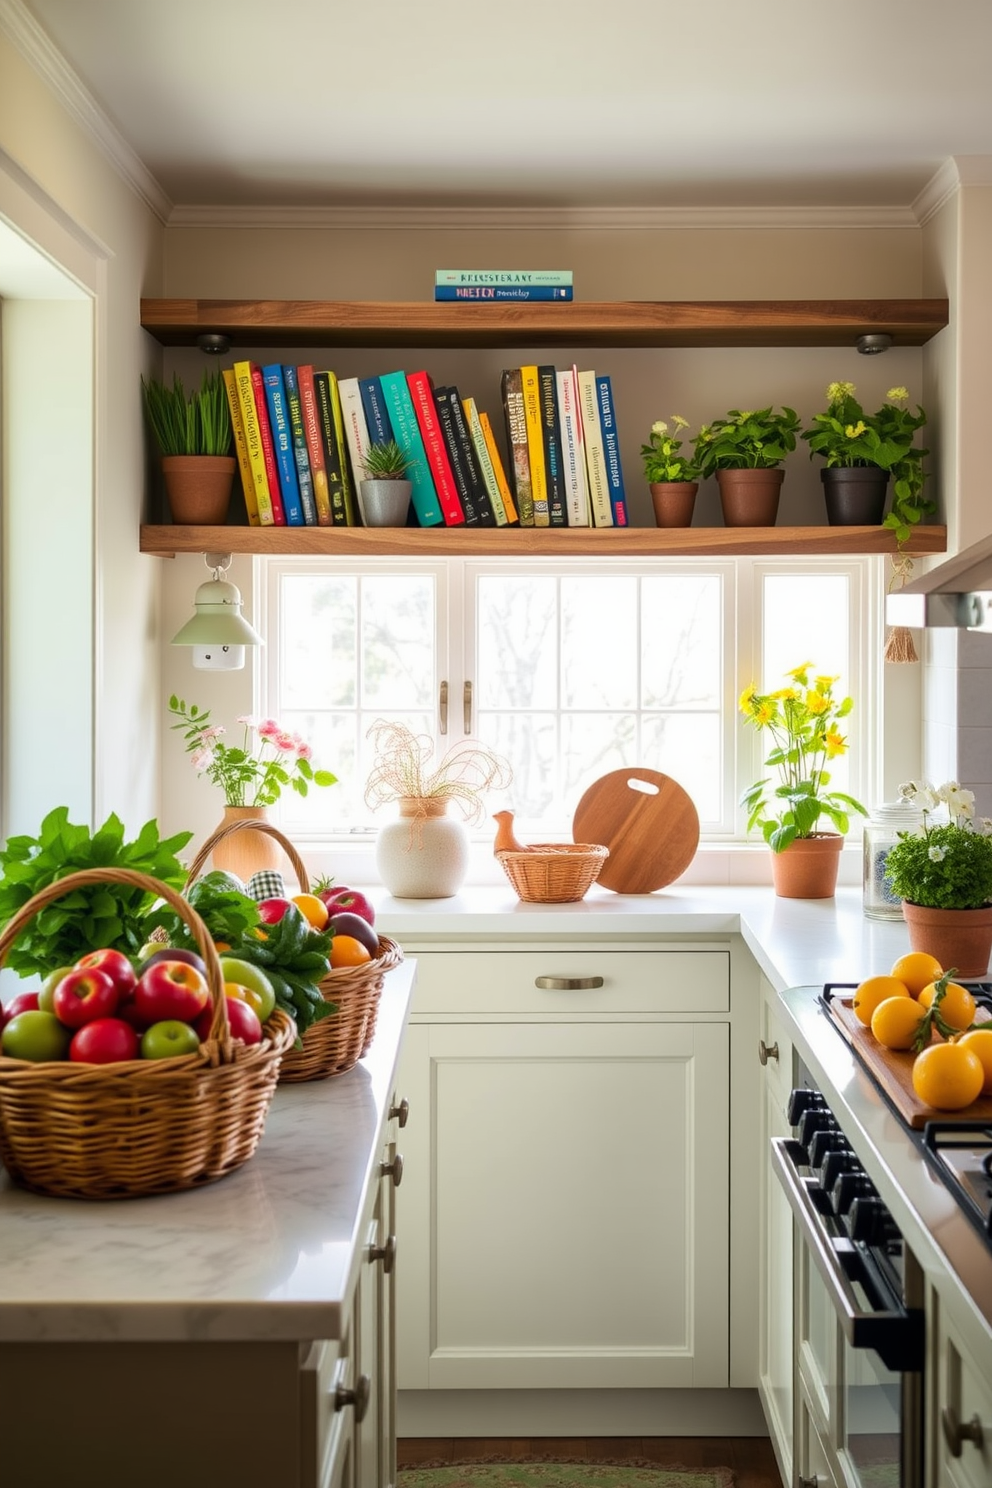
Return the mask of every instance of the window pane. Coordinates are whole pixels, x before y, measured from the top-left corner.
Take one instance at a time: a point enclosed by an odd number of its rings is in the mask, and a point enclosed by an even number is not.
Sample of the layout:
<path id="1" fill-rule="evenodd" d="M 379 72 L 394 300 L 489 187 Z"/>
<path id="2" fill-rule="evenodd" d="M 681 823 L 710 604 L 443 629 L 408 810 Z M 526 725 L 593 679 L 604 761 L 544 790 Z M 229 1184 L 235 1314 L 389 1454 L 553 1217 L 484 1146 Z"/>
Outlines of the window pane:
<path id="1" fill-rule="evenodd" d="M 699 814 L 701 831 L 714 829 L 722 816 L 720 793 L 722 770 L 720 743 L 720 715 L 715 711 L 710 714 L 684 713 L 645 717 L 642 730 L 644 764 L 676 780 L 690 796 Z"/>
<path id="2" fill-rule="evenodd" d="M 279 609 L 280 667 L 277 691 L 281 709 L 337 707 L 353 707 L 357 699 L 357 645 L 356 626 L 358 586 L 356 578 L 345 576 L 282 576 L 279 588 Z"/>
<path id="3" fill-rule="evenodd" d="M 722 650 L 722 584 L 717 575 L 693 575 L 684 577 L 669 576 L 643 579 L 641 589 L 643 671 L 641 691 L 642 706 L 649 708 L 718 707 L 721 693 Z"/>
<path id="4" fill-rule="evenodd" d="M 637 579 L 589 576 L 561 581 L 561 638 L 562 704 L 564 708 L 632 708 L 637 696 Z"/>
<path id="5" fill-rule="evenodd" d="M 363 578 L 361 582 L 362 612 L 362 700 L 365 707 L 391 713 L 430 707 L 436 691 L 433 585 L 421 576 L 395 575 L 387 577 Z"/>
<path id="6" fill-rule="evenodd" d="M 558 616 L 557 581 L 554 577 L 480 576 L 476 587 L 478 677 L 476 683 L 479 708 L 553 708 L 557 706 L 557 634 Z"/>

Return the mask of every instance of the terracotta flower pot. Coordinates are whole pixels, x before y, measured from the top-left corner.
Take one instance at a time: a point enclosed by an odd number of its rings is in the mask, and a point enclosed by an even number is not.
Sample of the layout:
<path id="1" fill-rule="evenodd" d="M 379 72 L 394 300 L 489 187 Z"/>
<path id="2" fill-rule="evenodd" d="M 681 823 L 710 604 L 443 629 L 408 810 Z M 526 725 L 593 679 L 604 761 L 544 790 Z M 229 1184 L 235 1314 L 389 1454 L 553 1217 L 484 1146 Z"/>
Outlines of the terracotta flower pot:
<path id="1" fill-rule="evenodd" d="M 937 959 L 945 971 L 954 968 L 961 978 L 986 978 L 992 956 L 992 905 L 974 909 L 955 910 L 923 907 L 903 900 L 902 913 L 908 928 L 911 949 L 925 951 Z"/>
<path id="2" fill-rule="evenodd" d="M 784 469 L 776 468 L 716 470 L 725 526 L 775 526 L 784 474 Z"/>
<path id="3" fill-rule="evenodd" d="M 835 893 L 844 838 L 838 833 L 819 833 L 806 838 L 797 838 L 783 852 L 771 854 L 773 882 L 776 894 L 781 897 L 816 899 L 833 897 Z"/>
<path id="4" fill-rule="evenodd" d="M 216 844 L 211 854 L 213 867 L 232 873 L 246 883 L 254 873 L 262 869 L 281 870 L 284 859 L 278 843 L 267 833 L 246 828 L 241 828 Z M 225 805 L 222 826 L 235 822 L 251 821 L 268 822 L 267 808 L 256 806 L 240 807 Z"/>
<path id="5" fill-rule="evenodd" d="M 657 482 L 649 484 L 656 524 L 660 528 L 687 527 L 691 525 L 695 499 L 698 489 L 698 482 Z"/>
<path id="6" fill-rule="evenodd" d="M 162 457 L 162 470 L 173 522 L 179 525 L 220 525 L 226 522 L 237 461 L 233 456 L 188 455 Z"/>
<path id="7" fill-rule="evenodd" d="M 888 471 L 872 466 L 835 467 L 822 468 L 821 473 L 828 521 L 829 525 L 881 525 L 884 513 L 889 477 Z"/>

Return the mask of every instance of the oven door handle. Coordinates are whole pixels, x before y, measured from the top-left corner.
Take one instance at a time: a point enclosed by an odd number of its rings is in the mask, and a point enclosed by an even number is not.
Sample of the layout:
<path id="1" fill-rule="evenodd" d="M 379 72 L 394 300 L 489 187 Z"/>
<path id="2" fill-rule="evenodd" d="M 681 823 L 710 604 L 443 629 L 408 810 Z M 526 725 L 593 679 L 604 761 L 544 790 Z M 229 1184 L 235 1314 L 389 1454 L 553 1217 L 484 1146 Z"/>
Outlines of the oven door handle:
<path id="1" fill-rule="evenodd" d="M 921 1371 L 924 1352 L 924 1322 L 922 1310 L 907 1308 L 893 1298 L 890 1303 L 867 1311 L 862 1307 L 844 1263 L 857 1267 L 860 1262 L 852 1242 L 829 1235 L 813 1197 L 817 1190 L 816 1179 L 804 1177 L 798 1170 L 806 1156 L 802 1147 L 790 1138 L 771 1138 L 772 1166 L 792 1209 L 803 1238 L 815 1262 L 850 1347 L 875 1351 L 890 1370 L 901 1373 Z M 878 1296 L 871 1297 L 873 1279 L 861 1275 L 862 1286 L 872 1302 L 878 1304 Z"/>

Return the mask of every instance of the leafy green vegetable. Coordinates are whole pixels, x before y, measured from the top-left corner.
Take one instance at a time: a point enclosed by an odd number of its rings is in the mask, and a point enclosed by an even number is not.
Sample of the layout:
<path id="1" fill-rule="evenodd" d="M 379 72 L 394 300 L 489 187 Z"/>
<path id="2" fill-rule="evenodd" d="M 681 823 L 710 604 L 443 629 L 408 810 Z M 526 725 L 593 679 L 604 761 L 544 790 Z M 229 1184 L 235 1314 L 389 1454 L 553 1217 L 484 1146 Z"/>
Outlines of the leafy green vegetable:
<path id="1" fill-rule="evenodd" d="M 329 972 L 329 951 L 333 935 L 313 930 L 294 904 L 277 924 L 265 927 L 266 939 L 260 939 L 251 931 L 236 941 L 232 941 L 230 954 L 260 967 L 269 977 L 276 992 L 277 1004 L 294 1018 L 301 1037 L 312 1024 L 337 1011 L 337 1005 L 324 1000 L 318 984 Z"/>
<path id="2" fill-rule="evenodd" d="M 87 826 L 69 823 L 67 807 L 58 807 L 44 817 L 38 837 L 14 836 L 0 853 L 0 922 L 6 924 L 38 891 L 79 870 L 113 866 L 147 874 L 178 890 L 183 886 L 187 871 L 176 855 L 194 835 L 186 831 L 161 840 L 156 820 L 145 823 L 134 842 L 125 842 L 123 822 L 113 813 L 94 834 Z M 11 946 L 5 963 L 22 977 L 71 964 L 89 950 L 112 947 L 134 957 L 147 937 L 155 896 L 140 888 L 107 882 L 73 890 L 37 913 Z"/>

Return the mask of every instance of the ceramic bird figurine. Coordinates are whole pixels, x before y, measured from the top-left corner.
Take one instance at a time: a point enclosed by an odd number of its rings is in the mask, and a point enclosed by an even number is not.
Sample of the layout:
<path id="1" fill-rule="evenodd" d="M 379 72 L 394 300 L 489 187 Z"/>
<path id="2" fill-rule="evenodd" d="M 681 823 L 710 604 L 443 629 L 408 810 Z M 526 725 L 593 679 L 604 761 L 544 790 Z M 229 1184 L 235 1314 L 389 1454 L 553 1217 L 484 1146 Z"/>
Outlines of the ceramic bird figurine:
<path id="1" fill-rule="evenodd" d="M 508 810 L 502 810 L 493 814 L 493 818 L 497 823 L 497 830 L 494 842 L 494 855 L 504 851 L 525 852 L 531 850 L 518 841 L 514 834 L 513 827 L 513 812 Z"/>

